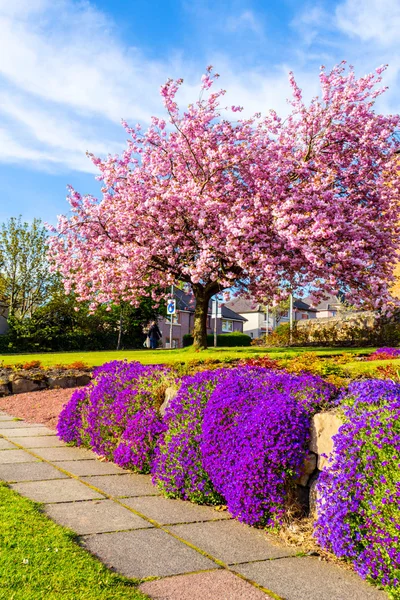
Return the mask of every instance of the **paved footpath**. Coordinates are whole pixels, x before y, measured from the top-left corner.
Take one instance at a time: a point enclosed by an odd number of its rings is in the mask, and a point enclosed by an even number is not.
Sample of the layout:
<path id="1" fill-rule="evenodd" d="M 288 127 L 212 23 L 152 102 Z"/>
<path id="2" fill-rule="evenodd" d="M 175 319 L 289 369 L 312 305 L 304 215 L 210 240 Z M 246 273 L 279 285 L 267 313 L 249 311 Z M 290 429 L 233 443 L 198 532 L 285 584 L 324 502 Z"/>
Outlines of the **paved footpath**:
<path id="1" fill-rule="evenodd" d="M 315 558 L 296 556 L 296 550 L 278 545 L 261 531 L 249 527 L 231 519 L 228 513 L 182 501 L 163 499 L 152 485 L 149 476 L 132 474 L 111 463 L 101 462 L 92 451 L 70 447 L 59 441 L 54 432 L 41 425 L 31 425 L 0 412 L 0 478 L 22 495 L 44 504 L 44 509 L 49 517 L 79 534 L 82 545 L 116 571 L 130 577 L 151 580 L 143 582 L 140 589 L 155 600 L 264 600 L 269 597 L 288 600 L 385 600 L 388 596 L 363 582 L 357 575 Z"/>

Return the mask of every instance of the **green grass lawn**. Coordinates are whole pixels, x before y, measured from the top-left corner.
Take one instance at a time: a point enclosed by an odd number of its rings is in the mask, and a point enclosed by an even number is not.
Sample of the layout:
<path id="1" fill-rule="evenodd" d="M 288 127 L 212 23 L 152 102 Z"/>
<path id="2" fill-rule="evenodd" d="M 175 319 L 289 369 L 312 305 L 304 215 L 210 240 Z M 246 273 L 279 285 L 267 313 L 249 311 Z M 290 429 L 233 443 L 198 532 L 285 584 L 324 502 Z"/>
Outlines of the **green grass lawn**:
<path id="1" fill-rule="evenodd" d="M 57 364 L 70 364 L 76 361 L 82 361 L 91 366 L 99 366 L 109 361 L 126 359 L 130 361 L 138 361 L 144 364 L 160 364 L 178 362 L 187 362 L 191 360 L 213 358 L 217 359 L 250 357 L 256 355 L 263 355 L 267 354 L 272 358 L 289 358 L 305 352 L 311 352 L 316 353 L 320 356 L 333 355 L 345 353 L 359 353 L 368 354 L 374 350 L 373 348 L 275 348 L 253 347 L 211 348 L 197 353 L 192 347 L 182 349 L 168 350 L 164 349 L 152 350 L 128 350 L 114 351 L 80 352 L 18 354 L 10 354 L 0 355 L 0 360 L 5 364 L 25 363 L 34 360 L 40 360 L 45 367 Z"/>
<path id="2" fill-rule="evenodd" d="M 365 361 L 356 361 L 347 363 L 344 367 L 346 371 L 348 371 L 350 375 L 356 375 L 360 374 L 364 375 L 370 373 L 372 374 L 377 368 L 379 366 L 387 366 L 392 365 L 400 371 L 400 358 L 398 359 L 383 360 Z"/>
<path id="3" fill-rule="evenodd" d="M 87 552 L 76 544 L 72 532 L 56 524 L 41 513 L 38 505 L 20 496 L 0 482 L 0 598 L 10 600 L 141 600 L 148 598 L 138 591 L 133 581 L 117 575 L 113 573 Z"/>

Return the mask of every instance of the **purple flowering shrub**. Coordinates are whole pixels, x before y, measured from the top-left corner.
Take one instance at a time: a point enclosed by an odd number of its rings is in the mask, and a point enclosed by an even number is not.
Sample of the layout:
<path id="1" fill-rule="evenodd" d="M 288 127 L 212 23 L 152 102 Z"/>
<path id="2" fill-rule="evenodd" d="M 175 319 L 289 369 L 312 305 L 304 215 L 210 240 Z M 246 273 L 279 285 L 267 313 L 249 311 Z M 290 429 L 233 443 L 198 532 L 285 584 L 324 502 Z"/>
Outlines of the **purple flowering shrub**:
<path id="1" fill-rule="evenodd" d="M 400 348 L 387 347 L 383 347 L 376 350 L 375 352 L 368 356 L 367 360 L 371 361 L 376 360 L 386 360 L 398 358 L 400 357 Z"/>
<path id="2" fill-rule="evenodd" d="M 335 450 L 328 466 L 321 474 L 317 486 L 319 497 L 315 535 L 319 543 L 337 555 L 352 561 L 357 572 L 364 578 L 385 586 L 392 598 L 400 599 L 400 384 L 390 381 L 368 380 L 351 384 L 343 401 L 345 422 L 334 439 Z"/>
<path id="3" fill-rule="evenodd" d="M 164 495 L 171 498 L 179 498 L 202 504 L 221 504 L 224 500 L 215 490 L 208 476 L 203 467 L 200 446 L 202 434 L 202 422 L 204 409 L 215 386 L 225 378 L 229 370 L 220 370 L 200 372 L 192 376 L 187 376 L 182 379 L 182 384 L 177 395 L 171 402 L 167 409 L 164 420 L 167 429 L 162 436 L 156 449 L 153 470 L 153 483 L 157 485 Z"/>
<path id="4" fill-rule="evenodd" d="M 149 473 L 151 468 L 154 452 L 159 435 L 163 432 L 164 428 L 159 415 L 154 407 L 146 407 L 137 411 L 127 422 L 126 428 L 122 435 L 121 440 L 114 453 L 114 462 L 124 468 L 129 468 L 135 471 L 143 473 Z"/>
<path id="5" fill-rule="evenodd" d="M 138 362 L 112 361 L 95 370 L 92 382 L 85 388 L 74 393 L 60 415 L 57 432 L 62 440 L 90 447 L 97 453 L 125 467 L 146 472 L 150 471 L 150 465 L 157 437 L 162 429 L 162 420 L 157 410 L 162 402 L 169 375 L 165 368 L 157 365 L 145 366 Z"/>
<path id="6" fill-rule="evenodd" d="M 92 383 L 82 388 L 77 389 L 73 392 L 69 402 L 64 405 L 62 410 L 60 413 L 57 425 L 57 433 L 59 438 L 66 442 L 78 445 L 84 445 L 84 439 L 82 421 L 84 409 L 87 406 Z"/>
<path id="7" fill-rule="evenodd" d="M 290 488 L 294 486 L 294 481 L 299 475 L 307 452 L 311 416 L 317 409 L 332 404 L 337 390 L 317 376 L 306 374 L 294 375 L 257 368 L 244 368 L 231 371 L 216 387 L 204 411 L 203 434 L 201 444 L 203 465 L 216 489 L 226 500 L 229 510 L 233 516 L 250 525 L 272 525 L 279 522 L 284 514 Z"/>

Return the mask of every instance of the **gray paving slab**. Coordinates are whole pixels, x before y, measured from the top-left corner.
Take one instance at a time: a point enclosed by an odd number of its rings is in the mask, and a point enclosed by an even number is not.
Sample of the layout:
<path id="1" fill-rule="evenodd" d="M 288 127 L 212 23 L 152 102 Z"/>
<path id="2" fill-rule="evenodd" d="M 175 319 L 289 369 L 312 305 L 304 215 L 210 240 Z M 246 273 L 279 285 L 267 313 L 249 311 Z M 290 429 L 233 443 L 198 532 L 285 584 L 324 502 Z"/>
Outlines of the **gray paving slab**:
<path id="1" fill-rule="evenodd" d="M 57 447 L 66 447 L 66 444 L 58 439 L 56 435 L 40 435 L 38 436 L 24 436 L 23 438 L 19 437 L 7 437 L 12 440 L 28 449 L 38 448 Z"/>
<path id="2" fill-rule="evenodd" d="M 37 462 L 38 459 L 26 452 L 22 450 L 16 449 L 11 449 L 0 452 L 0 464 L 10 464 L 30 462 Z"/>
<path id="3" fill-rule="evenodd" d="M 6 430 L 8 429 L 25 428 L 29 428 L 34 426 L 22 420 L 20 420 L 14 417 L 9 417 L 6 421 L 5 419 L 0 422 L 0 431 Z"/>
<path id="4" fill-rule="evenodd" d="M 230 515 L 225 511 L 217 511 L 211 507 L 195 505 L 187 501 L 167 499 L 161 496 L 149 496 L 145 497 L 127 498 L 123 503 L 129 506 L 161 524 L 172 524 L 204 521 L 222 519 L 229 519 Z"/>
<path id="5" fill-rule="evenodd" d="M 0 423 L 4 421 L 15 421 L 15 417 L 14 417 L 10 415 L 4 414 L 0 414 Z"/>
<path id="6" fill-rule="evenodd" d="M 63 461 L 88 460 L 96 458 L 96 454 L 89 450 L 83 448 L 67 447 L 49 447 L 45 448 L 35 448 L 34 453 L 45 459 L 53 462 Z"/>
<path id="7" fill-rule="evenodd" d="M 139 496 L 158 495 L 158 491 L 156 487 L 151 484 L 150 476 L 146 475 L 132 474 L 122 474 L 124 475 L 94 476 L 85 477 L 84 480 L 108 494 L 115 497 L 130 497 Z"/>
<path id="8" fill-rule="evenodd" d="M 148 528 L 153 526 L 150 523 L 136 515 L 111 500 L 95 500 L 70 503 L 63 503 L 46 505 L 45 510 L 46 514 L 58 523 L 71 529 L 79 535 Z"/>
<path id="9" fill-rule="evenodd" d="M 233 520 L 187 524 L 168 527 L 170 531 L 218 559 L 228 564 L 232 564 L 294 555 L 296 551 L 290 548 L 273 544 L 262 531 L 252 528 Z"/>
<path id="10" fill-rule="evenodd" d="M 6 429 L 2 429 L 0 425 L 0 436 L 2 435 L 7 438 L 12 439 L 18 437 L 23 437 L 38 436 L 42 435 L 45 436 L 49 435 L 53 435 L 56 433 L 54 431 L 44 426 L 34 425 L 30 425 L 25 423 L 25 427 L 17 427 Z"/>
<path id="11" fill-rule="evenodd" d="M 85 547 L 100 558 L 105 563 L 127 577 L 142 578 L 154 576 L 167 576 L 215 568 L 215 563 L 161 530 L 156 528 L 106 534 L 94 535 L 82 538 Z"/>
<path id="12" fill-rule="evenodd" d="M 38 502 L 49 503 L 68 502 L 104 498 L 101 495 L 78 481 L 66 478 L 55 481 L 42 481 L 22 483 L 13 484 L 10 486 L 22 495 Z"/>
<path id="13" fill-rule="evenodd" d="M 101 462 L 96 459 L 91 460 L 60 461 L 54 461 L 54 465 L 55 465 L 75 475 L 79 476 L 102 475 L 123 474 L 124 470 L 109 462 Z"/>
<path id="14" fill-rule="evenodd" d="M 58 479 L 65 479 L 67 476 L 49 464 L 42 462 L 36 462 L 34 463 L 12 464 L 0 464 L 0 479 L 9 482 L 36 481 Z"/>
<path id="15" fill-rule="evenodd" d="M 16 447 L 16 446 L 9 441 L 5 440 L 4 438 L 0 438 L 0 451 L 3 450 L 14 449 L 15 451 Z"/>
<path id="16" fill-rule="evenodd" d="M 234 570 L 272 591 L 286 600 L 387 600 L 387 595 L 366 583 L 355 574 L 331 563 L 324 562 L 313 558 L 297 557 L 270 561 L 258 562 L 234 567 Z"/>
<path id="17" fill-rule="evenodd" d="M 229 571 L 220 569 L 218 570 L 185 575 L 174 576 L 157 580 L 146 582 L 139 586 L 139 590 L 148 595 L 154 600 L 267 600 L 268 596 L 263 592 L 235 575 Z"/>

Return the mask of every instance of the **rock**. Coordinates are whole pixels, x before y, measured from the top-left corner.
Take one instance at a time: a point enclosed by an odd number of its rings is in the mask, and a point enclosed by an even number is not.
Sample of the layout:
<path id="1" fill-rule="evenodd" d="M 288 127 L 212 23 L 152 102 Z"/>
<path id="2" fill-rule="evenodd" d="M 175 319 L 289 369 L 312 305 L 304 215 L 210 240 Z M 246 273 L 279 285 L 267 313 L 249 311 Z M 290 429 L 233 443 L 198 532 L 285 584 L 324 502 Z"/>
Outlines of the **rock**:
<path id="1" fill-rule="evenodd" d="M 175 398 L 178 392 L 178 389 L 174 387 L 168 387 L 165 392 L 165 399 L 161 406 L 160 407 L 159 411 L 162 416 L 164 416 L 167 408 L 172 400 Z"/>
<path id="2" fill-rule="evenodd" d="M 48 385 L 50 389 L 59 388 L 65 389 L 66 388 L 72 388 L 77 386 L 77 377 L 66 375 L 61 376 L 49 377 L 48 381 Z"/>
<path id="3" fill-rule="evenodd" d="M 92 379 L 91 375 L 90 375 L 86 373 L 81 373 L 83 374 L 78 374 L 76 377 L 76 386 L 79 387 L 87 385 L 91 380 Z"/>
<path id="4" fill-rule="evenodd" d="M 10 391 L 7 383 L 1 383 L 0 386 L 0 397 L 2 397 L 10 395 Z"/>
<path id="5" fill-rule="evenodd" d="M 319 495 L 316 487 L 318 479 L 318 473 L 311 478 L 309 490 L 309 515 L 315 519 L 318 517 L 317 506 L 317 502 L 320 496 Z"/>
<path id="6" fill-rule="evenodd" d="M 333 441 L 332 437 L 337 434 L 339 429 L 343 423 L 337 411 L 327 411 L 314 415 L 311 426 L 311 433 L 310 450 L 318 455 L 318 469 L 322 470 L 327 463 L 330 455 L 333 450 Z M 320 455 L 324 454 L 328 457 L 326 458 Z"/>
<path id="7" fill-rule="evenodd" d="M 11 384 L 12 386 L 12 393 L 15 394 L 26 393 L 36 391 L 43 389 L 47 387 L 45 379 L 41 380 L 34 380 L 27 378 L 21 377 L 17 375 L 13 379 Z"/>
<path id="8" fill-rule="evenodd" d="M 317 466 L 317 455 L 313 452 L 309 452 L 304 461 L 301 474 L 296 483 L 302 486 L 306 486 L 308 482 L 310 477 L 314 472 Z"/>

